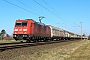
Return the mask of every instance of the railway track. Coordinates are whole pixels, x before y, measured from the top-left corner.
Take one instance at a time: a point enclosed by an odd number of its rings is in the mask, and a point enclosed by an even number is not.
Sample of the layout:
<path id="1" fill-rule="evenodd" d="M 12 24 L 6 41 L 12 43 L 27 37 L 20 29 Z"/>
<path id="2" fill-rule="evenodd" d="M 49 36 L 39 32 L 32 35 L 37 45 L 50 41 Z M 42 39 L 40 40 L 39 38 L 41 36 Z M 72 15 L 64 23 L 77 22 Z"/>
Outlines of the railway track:
<path id="1" fill-rule="evenodd" d="M 48 44 L 58 43 L 63 42 L 76 41 L 80 41 L 78 40 L 63 40 L 59 41 L 56 41 L 44 42 L 33 43 L 29 43 L 23 42 L 24 43 L 19 42 L 11 43 L 1 43 L 0 46 L 0 50 L 1 52 L 6 50 L 11 49 L 21 48 L 33 46 L 43 45 Z"/>

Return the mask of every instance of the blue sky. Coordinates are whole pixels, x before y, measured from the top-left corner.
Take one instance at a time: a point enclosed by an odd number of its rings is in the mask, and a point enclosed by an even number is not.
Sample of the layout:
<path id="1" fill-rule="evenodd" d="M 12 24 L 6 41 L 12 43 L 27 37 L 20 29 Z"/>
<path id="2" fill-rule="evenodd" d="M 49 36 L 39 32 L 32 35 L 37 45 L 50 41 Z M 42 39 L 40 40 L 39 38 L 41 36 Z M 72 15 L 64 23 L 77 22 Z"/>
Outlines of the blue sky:
<path id="1" fill-rule="evenodd" d="M 80 22 L 82 22 L 82 33 L 86 33 L 84 34 L 89 35 L 90 33 L 89 28 L 90 30 L 90 21 L 89 23 L 90 17 L 90 0 L 46 0 L 42 1 L 44 0 L 0 0 L 0 20 L 1 18 L 0 23 L 0 30 L 5 29 L 7 33 L 11 35 L 13 33 L 14 25 L 16 19 L 33 19 L 38 22 L 39 20 L 40 19 L 37 17 L 42 16 L 46 17 L 44 18 L 43 18 L 42 22 L 46 24 L 52 25 L 58 27 L 59 27 L 66 30 L 79 34 L 80 34 L 80 27 L 79 27 L 80 25 L 81 27 Z M 35 3 L 37 2 L 40 4 Z M 8 1 L 8 2 L 6 2 L 7 1 Z M 11 2 L 9 3 L 8 3 L 9 2 Z M 25 4 L 22 4 L 23 3 Z M 18 6 L 20 7 L 17 7 Z M 25 9 L 22 9 L 23 8 Z"/>

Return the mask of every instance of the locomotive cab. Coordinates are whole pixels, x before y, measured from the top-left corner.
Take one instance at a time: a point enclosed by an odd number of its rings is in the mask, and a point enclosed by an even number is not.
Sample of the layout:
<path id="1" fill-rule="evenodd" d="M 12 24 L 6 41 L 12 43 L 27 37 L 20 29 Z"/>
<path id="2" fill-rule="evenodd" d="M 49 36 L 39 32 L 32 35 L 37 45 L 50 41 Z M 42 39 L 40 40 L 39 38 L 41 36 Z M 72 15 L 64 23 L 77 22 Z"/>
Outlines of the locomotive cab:
<path id="1" fill-rule="evenodd" d="M 16 40 L 21 40 L 25 39 L 23 40 L 27 39 L 28 33 L 28 28 L 27 30 L 28 25 L 28 21 L 26 20 L 16 20 L 14 28 L 13 38 Z"/>

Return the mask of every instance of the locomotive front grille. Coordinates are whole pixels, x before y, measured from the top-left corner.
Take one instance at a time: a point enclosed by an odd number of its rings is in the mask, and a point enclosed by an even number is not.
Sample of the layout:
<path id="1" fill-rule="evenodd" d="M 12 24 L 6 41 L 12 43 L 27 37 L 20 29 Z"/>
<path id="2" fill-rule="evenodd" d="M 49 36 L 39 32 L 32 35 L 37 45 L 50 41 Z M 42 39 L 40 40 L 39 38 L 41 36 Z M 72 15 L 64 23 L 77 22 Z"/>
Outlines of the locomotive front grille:
<path id="1" fill-rule="evenodd" d="M 28 37 L 26 34 L 21 34 L 23 35 L 19 34 L 21 35 L 13 34 L 13 37 L 17 37 L 18 38 L 23 37 L 21 38 Z"/>

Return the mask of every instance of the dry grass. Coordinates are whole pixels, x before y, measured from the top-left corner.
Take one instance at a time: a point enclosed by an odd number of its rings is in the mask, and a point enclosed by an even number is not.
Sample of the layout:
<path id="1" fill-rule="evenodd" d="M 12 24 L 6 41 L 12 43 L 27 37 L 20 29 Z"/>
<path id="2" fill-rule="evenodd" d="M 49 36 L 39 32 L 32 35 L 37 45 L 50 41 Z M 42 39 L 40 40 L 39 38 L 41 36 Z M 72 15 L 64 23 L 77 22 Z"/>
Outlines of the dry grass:
<path id="1" fill-rule="evenodd" d="M 69 45 L 60 46 L 55 48 L 42 51 L 39 51 L 34 54 L 30 55 L 24 55 L 26 56 L 22 55 L 16 58 L 16 60 L 89 60 L 90 58 L 90 54 L 89 56 L 90 52 L 90 41 L 88 40 L 81 40 L 81 41 L 69 44 Z"/>
<path id="2" fill-rule="evenodd" d="M 71 54 L 69 58 L 65 60 L 90 60 L 90 41 L 86 41 L 85 44 L 84 44 L 79 48 L 76 50 L 75 51 L 75 52 Z M 86 42 L 87 42 L 87 43 L 86 44 Z"/>
<path id="3" fill-rule="evenodd" d="M 0 43 L 7 43 L 14 42 L 18 42 L 14 40 L 0 40 Z"/>

